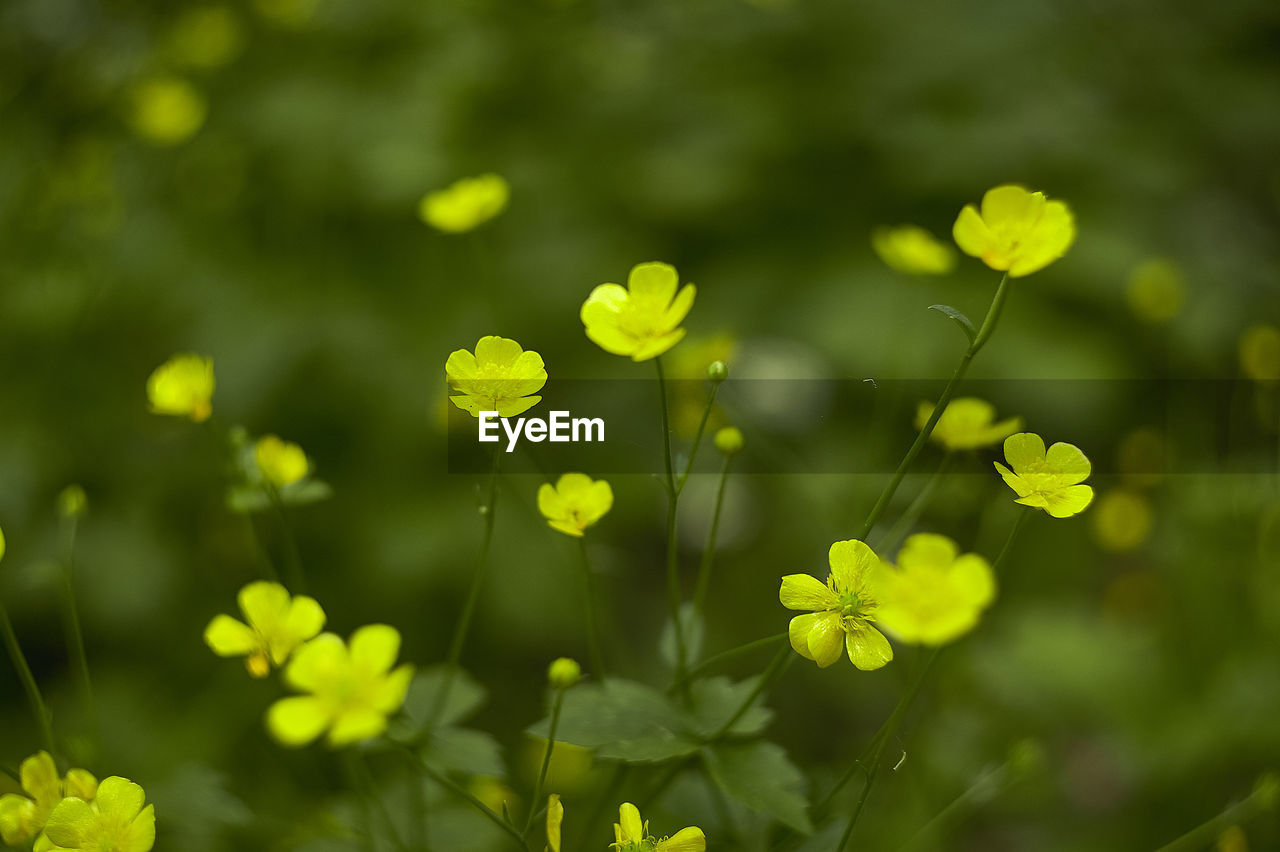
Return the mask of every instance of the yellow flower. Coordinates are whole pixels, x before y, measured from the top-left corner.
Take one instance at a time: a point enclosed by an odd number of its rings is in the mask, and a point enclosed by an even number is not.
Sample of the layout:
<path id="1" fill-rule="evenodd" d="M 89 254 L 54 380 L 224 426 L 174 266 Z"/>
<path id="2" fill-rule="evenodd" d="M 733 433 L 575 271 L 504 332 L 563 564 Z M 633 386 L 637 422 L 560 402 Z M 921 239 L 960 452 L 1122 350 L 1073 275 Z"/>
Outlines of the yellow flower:
<path id="1" fill-rule="evenodd" d="M 1246 377 L 1254 381 L 1264 382 L 1280 380 L 1280 330 L 1268 325 L 1256 325 L 1247 329 L 1242 335 L 1239 341 L 1239 356 L 1242 369 Z"/>
<path id="2" fill-rule="evenodd" d="M 252 676 L 261 678 L 267 675 L 272 665 L 281 666 L 300 645 L 316 636 L 323 628 L 326 618 L 324 611 L 314 599 L 304 596 L 291 597 L 286 589 L 277 583 L 261 581 L 247 584 L 239 593 L 238 602 L 247 624 L 226 615 L 219 615 L 212 619 L 204 633 L 205 642 L 217 655 L 225 657 L 246 656 L 246 668 Z"/>
<path id="3" fill-rule="evenodd" d="M 294 443 L 285 441 L 274 435 L 266 435 L 256 442 L 254 454 L 257 466 L 267 481 L 277 488 L 283 488 L 304 478 L 309 470 L 309 462 L 301 447 Z"/>
<path id="4" fill-rule="evenodd" d="M 687 827 L 682 829 L 673 836 L 657 839 L 650 835 L 648 821 L 642 821 L 641 816 L 636 806 L 630 803 L 620 805 L 619 822 L 614 824 L 615 843 L 609 845 L 621 852 L 704 852 L 706 845 L 705 835 L 699 827 Z"/>
<path id="5" fill-rule="evenodd" d="M 445 370 L 449 387 L 459 395 L 449 397 L 457 407 L 477 417 L 480 411 L 497 411 L 500 417 L 512 417 L 523 413 L 541 400 L 542 396 L 529 396 L 545 386 L 547 375 L 542 357 L 533 350 L 525 351 L 516 341 L 496 336 L 485 336 L 477 342 L 474 355 L 466 350 L 456 350 L 447 359 Z"/>
<path id="6" fill-rule="evenodd" d="M 1110 552 L 1119 553 L 1130 551 L 1140 546 L 1148 539 L 1153 523 L 1153 512 L 1150 502 L 1138 491 L 1120 488 L 1108 491 L 1101 496 L 1091 518 L 1095 539 L 1101 548 Z"/>
<path id="7" fill-rule="evenodd" d="M 995 423 L 995 408 L 989 403 L 976 397 L 961 397 L 951 401 L 938 420 L 930 437 L 950 451 L 974 449 L 996 444 L 1018 430 L 1023 422 L 1018 416 Z M 923 429 L 934 410 L 934 404 L 922 401 L 918 407 L 915 425 L 917 429 Z"/>
<path id="8" fill-rule="evenodd" d="M 92 802 L 76 797 L 64 799 L 52 812 L 45 830 L 48 838 L 57 850 L 65 852 L 150 852 L 155 842 L 155 814 L 153 805 L 144 806 L 145 794 L 142 787 L 122 777 L 112 776 L 102 781 Z"/>
<path id="9" fill-rule="evenodd" d="M 1012 470 L 996 461 L 995 466 L 1004 480 L 1018 495 L 1017 503 L 1046 510 L 1052 517 L 1063 518 L 1073 516 L 1084 510 L 1092 502 L 1093 492 L 1092 487 L 1081 484 L 1091 473 L 1091 465 L 1084 453 L 1072 444 L 1056 443 L 1046 450 L 1043 438 L 1033 433 L 1016 433 L 1004 441 L 1004 454 Z"/>
<path id="10" fill-rule="evenodd" d="M 567 689 L 577 684 L 582 675 L 580 663 L 570 658 L 562 657 L 556 659 L 549 665 L 547 675 L 549 684 L 553 687 L 559 689 Z"/>
<path id="11" fill-rule="evenodd" d="M 151 373 L 147 385 L 147 393 L 152 413 L 189 417 L 193 422 L 203 422 L 212 414 L 211 401 L 215 386 L 212 360 L 195 354 L 180 354 L 171 358 Z"/>
<path id="12" fill-rule="evenodd" d="M 1178 315 L 1185 301 L 1185 286 L 1180 268 L 1168 259 L 1154 259 L 1144 262 L 1135 268 L 1129 278 L 1126 291 L 1126 299 L 1131 310 L 1138 319 L 1151 324 L 1166 323 Z"/>
<path id="13" fill-rule="evenodd" d="M 793 649 L 802 656 L 815 662 L 821 667 L 830 666 L 838 660 L 843 646 L 855 667 L 862 670 L 874 670 L 883 666 L 893 658 L 893 651 L 887 640 L 870 622 L 876 621 L 885 569 L 879 557 L 863 541 L 850 540 L 833 543 L 829 552 L 830 573 L 825 584 L 807 573 L 783 576 L 780 592 L 780 602 L 789 609 L 811 611 L 791 619 L 788 632 Z"/>
<path id="14" fill-rule="evenodd" d="M 286 682 L 295 689 L 310 694 L 278 700 L 268 711 L 267 722 L 269 730 L 282 744 L 293 747 L 306 745 L 328 730 L 328 744 L 336 747 L 359 742 L 381 734 L 386 728 L 388 717 L 402 706 L 413 672 L 413 666 L 406 664 L 392 670 L 399 651 L 401 636 L 392 626 L 376 624 L 362 627 L 353 633 L 348 644 L 335 634 L 325 632 L 295 652 L 284 674 Z"/>
<path id="15" fill-rule="evenodd" d="M 178 144 L 193 136 L 204 123 L 207 112 L 207 102 L 197 89 L 184 79 L 164 76 L 142 82 L 134 88 L 132 95 L 131 125 L 137 135 L 156 145 L 166 146 Z"/>
<path id="16" fill-rule="evenodd" d="M 6 845 L 15 846 L 25 844 L 44 830 L 51 814 L 64 797 L 72 796 L 87 800 L 93 799 L 99 786 L 93 775 L 83 769 L 72 769 L 60 779 L 54 762 L 49 752 L 41 751 L 23 761 L 19 774 L 22 788 L 30 798 L 12 793 L 0 796 L 0 837 Z"/>
<path id="17" fill-rule="evenodd" d="M 1042 269 L 1063 255 L 1075 239 L 1075 225 L 1071 212 L 1064 202 L 1047 200 L 1043 193 L 1029 191 L 1018 185 L 1005 185 L 991 189 L 984 195 L 980 215 L 973 205 L 967 205 L 960 213 L 953 227 L 953 236 L 958 246 L 968 255 L 980 258 L 992 269 L 1008 272 L 1009 277 L 1021 277 Z"/>
<path id="18" fill-rule="evenodd" d="M 871 240 L 873 249 L 883 262 L 897 271 L 912 275 L 944 275 L 952 271 L 956 262 L 955 252 L 951 247 L 937 240 L 929 231 L 915 225 L 903 225 L 894 227 L 880 227 L 873 230 Z"/>
<path id="19" fill-rule="evenodd" d="M 636 362 L 651 359 L 667 351 L 683 338 L 686 330 L 679 327 L 691 308 L 696 294 L 696 287 L 690 283 L 677 291 L 679 279 L 676 269 L 666 263 L 648 262 L 636 265 L 630 272 L 626 289 L 616 283 L 605 283 L 596 287 L 581 308 L 580 315 L 588 337 L 607 352 L 631 357 Z"/>
<path id="20" fill-rule="evenodd" d="M 78 518 L 87 512 L 88 505 L 87 496 L 82 486 L 74 483 L 65 487 L 59 494 L 56 500 L 57 509 L 60 516 L 67 518 Z"/>
<path id="21" fill-rule="evenodd" d="M 928 645 L 942 645 L 957 639 L 977 625 L 981 612 L 994 600 L 996 579 L 988 562 L 977 554 L 960 554 L 956 543 L 946 536 L 922 533 L 910 536 L 898 554 L 897 570 L 887 572 L 878 619 L 885 628 L 903 641 Z"/>
<path id="22" fill-rule="evenodd" d="M 564 808 L 559 794 L 551 794 L 548 798 L 546 813 L 546 829 L 549 852 L 561 852 L 561 842 L 562 826 L 564 815 Z"/>
<path id="23" fill-rule="evenodd" d="M 744 448 L 745 441 L 742 433 L 738 428 L 730 426 L 722 428 L 716 432 L 713 440 L 717 451 L 726 456 L 736 454 Z"/>
<path id="24" fill-rule="evenodd" d="M 594 481 L 583 473 L 566 473 L 559 478 L 555 486 L 545 482 L 540 488 L 537 497 L 538 507 L 550 527 L 571 536 L 582 537 L 586 528 L 594 524 L 610 510 L 613 502 L 613 495 L 609 482 L 602 480 Z"/>
<path id="25" fill-rule="evenodd" d="M 420 202 L 419 215 L 423 222 L 447 233 L 461 233 L 469 231 L 499 215 L 506 207 L 510 193 L 509 186 L 505 179 L 496 174 L 485 174 L 477 177 L 461 179 L 444 189 L 429 193 Z"/>

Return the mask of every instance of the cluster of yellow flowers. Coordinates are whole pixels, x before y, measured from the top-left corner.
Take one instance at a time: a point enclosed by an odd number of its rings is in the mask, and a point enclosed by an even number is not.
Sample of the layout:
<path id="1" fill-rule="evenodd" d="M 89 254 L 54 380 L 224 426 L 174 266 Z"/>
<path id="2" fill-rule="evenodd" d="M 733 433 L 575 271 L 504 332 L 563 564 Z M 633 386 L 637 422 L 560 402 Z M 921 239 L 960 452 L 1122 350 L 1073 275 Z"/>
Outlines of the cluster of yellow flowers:
<path id="1" fill-rule="evenodd" d="M 0 796 L 0 837 L 7 846 L 18 846 L 34 840 L 34 852 L 78 852 L 92 850 L 111 850 L 115 852 L 150 852 L 155 842 L 155 806 L 145 804 L 145 793 L 139 785 L 119 776 L 111 776 L 100 782 L 86 770 L 75 767 L 60 777 L 53 758 L 47 751 L 41 751 L 22 762 L 19 773 L 20 783 L 27 796 L 12 793 Z"/>
<path id="2" fill-rule="evenodd" d="M 627 802 L 619 807 L 619 821 L 614 824 L 615 842 L 608 846 L 620 852 L 705 852 L 706 838 L 701 829 L 696 827 L 687 827 L 678 831 L 675 835 L 658 838 L 650 834 L 648 821 L 642 819 L 640 812 L 634 804 Z M 558 793 L 548 797 L 546 825 L 548 847 L 551 852 L 561 852 L 561 842 L 564 808 Z"/>

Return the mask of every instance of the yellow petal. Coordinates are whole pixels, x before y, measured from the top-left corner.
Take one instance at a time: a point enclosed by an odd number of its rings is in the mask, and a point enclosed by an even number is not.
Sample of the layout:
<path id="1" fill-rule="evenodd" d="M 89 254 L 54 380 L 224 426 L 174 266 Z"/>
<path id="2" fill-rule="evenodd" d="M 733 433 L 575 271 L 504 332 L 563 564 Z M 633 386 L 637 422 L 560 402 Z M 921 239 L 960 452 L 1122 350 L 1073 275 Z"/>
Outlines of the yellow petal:
<path id="1" fill-rule="evenodd" d="M 973 205 L 966 205 L 958 216 L 953 226 L 953 237 L 956 243 L 962 251 L 971 256 L 980 258 L 995 242 L 994 236 Z"/>
<path id="2" fill-rule="evenodd" d="M 287 621 L 290 597 L 286 589 L 278 583 L 259 581 L 243 586 L 238 595 L 239 606 L 250 626 L 259 632 L 266 633 L 272 628 Z"/>
<path id="3" fill-rule="evenodd" d="M 1013 471 L 1019 474 L 1023 474 L 1043 463 L 1046 457 L 1046 451 L 1043 439 L 1035 433 L 1023 432 L 1012 435 L 1006 439 L 1003 446 L 1005 457 Z"/>
<path id="4" fill-rule="evenodd" d="M 86 801 L 76 798 L 68 798 L 62 800 L 51 813 L 44 829 L 46 836 L 59 847 L 77 849 L 87 842 L 93 841 L 98 823 L 98 815 Z"/>
<path id="5" fill-rule="evenodd" d="M 629 356 L 636 352 L 640 345 L 638 340 L 632 335 L 622 330 L 617 326 L 601 322 L 586 325 L 586 333 L 588 338 L 610 354 Z M 635 360 L 645 360 L 643 357 Z"/>
<path id="6" fill-rule="evenodd" d="M 1087 485 L 1074 485 L 1045 495 L 1047 504 L 1044 509 L 1052 516 L 1058 518 L 1066 518 L 1082 512 L 1091 502 L 1093 498 L 1093 489 Z"/>
<path id="7" fill-rule="evenodd" d="M 72 768 L 65 777 L 63 784 L 65 795 L 90 800 L 97 796 L 98 782 L 92 773 L 80 768 Z"/>
<path id="8" fill-rule="evenodd" d="M 848 630 L 846 642 L 848 656 L 857 669 L 867 671 L 878 669 L 893 659 L 893 652 L 888 640 L 875 628 L 863 622 L 857 622 Z"/>
<path id="9" fill-rule="evenodd" d="M 994 599 L 996 591 L 996 581 L 991 567 L 987 560 L 976 554 L 964 554 L 955 561 L 950 570 L 949 579 L 957 593 L 966 603 L 980 608 L 985 607 Z"/>
<path id="10" fill-rule="evenodd" d="M 118 847 L 119 852 L 151 852 L 156 838 L 154 805 L 147 805 L 133 821 L 122 838 Z"/>
<path id="11" fill-rule="evenodd" d="M 314 692 L 323 689 L 351 668 L 346 646 L 340 637 L 332 633 L 322 633 L 296 650 L 284 673 L 286 683 L 299 690 Z"/>
<path id="12" fill-rule="evenodd" d="M 389 715 L 398 711 L 403 704 L 413 676 L 414 668 L 411 664 L 403 664 L 387 675 L 377 687 L 371 701 L 374 707 L 383 713 Z"/>
<path id="13" fill-rule="evenodd" d="M 1059 442 L 1054 444 L 1048 449 L 1046 457 L 1046 465 L 1047 471 L 1058 475 L 1062 485 L 1074 485 L 1084 481 L 1091 473 L 1091 464 L 1083 452 L 1074 445 Z"/>
<path id="14" fill-rule="evenodd" d="M 565 517 L 569 514 L 568 502 L 557 488 L 549 483 L 545 483 L 540 486 L 537 496 L 537 504 L 539 511 L 545 518 L 552 520 Z"/>
<path id="15" fill-rule="evenodd" d="M 548 797 L 546 823 L 546 829 L 548 845 L 550 852 L 561 852 L 561 836 L 564 813 L 564 808 L 559 794 L 552 794 Z"/>
<path id="16" fill-rule="evenodd" d="M 671 837 L 659 842 L 656 848 L 656 852 L 705 852 L 706 844 L 705 836 L 701 829 L 696 827 L 688 827 L 681 830 Z"/>
<path id="17" fill-rule="evenodd" d="M 1042 193 L 1029 191 L 1024 187 L 1017 185 L 1003 185 L 989 190 L 984 195 L 982 202 L 982 218 L 990 228 L 998 232 L 1004 229 L 1015 232 L 1029 232 L 1041 216 L 1046 200 Z"/>
<path id="18" fill-rule="evenodd" d="M 793 649 L 805 659 L 814 660 L 813 655 L 809 647 L 808 636 L 814 625 L 825 613 L 808 613 L 791 618 L 788 629 L 789 640 Z"/>
<path id="19" fill-rule="evenodd" d="M 124 822 L 132 821 L 141 811 L 145 801 L 145 795 L 142 787 L 127 779 L 117 776 L 111 776 L 103 780 L 99 785 L 93 805 L 101 816 Z"/>
<path id="20" fill-rule="evenodd" d="M 840 615 L 835 612 L 814 613 L 815 617 L 808 632 L 807 639 L 809 654 L 805 655 L 816 662 L 820 668 L 825 668 L 835 663 L 840 657 L 845 634 Z"/>
<path id="21" fill-rule="evenodd" d="M 548 525 L 558 531 L 574 537 L 581 538 L 585 535 L 584 530 L 570 520 L 556 519 L 548 519 Z"/>
<path id="22" fill-rule="evenodd" d="M 838 596 L 825 584 L 808 574 L 795 574 L 783 576 L 779 596 L 780 602 L 786 607 L 793 610 L 824 610 L 837 606 L 839 601 Z"/>
<path id="23" fill-rule="evenodd" d="M 333 722 L 326 741 L 332 746 L 339 747 L 360 742 L 379 735 L 386 729 L 387 721 L 385 715 L 371 708 L 359 707 L 340 712 Z"/>
<path id="24" fill-rule="evenodd" d="M 401 636 L 395 628 L 384 624 L 374 624 L 361 627 L 352 634 L 349 643 L 350 659 L 355 667 L 364 671 L 379 674 L 389 671 L 394 664 L 401 644 Z"/>
<path id="25" fill-rule="evenodd" d="M 499 400 L 496 409 L 500 417 L 515 417 L 525 412 L 541 401 L 542 397 L 538 395 L 534 395 L 511 400 Z"/>
<path id="26" fill-rule="evenodd" d="M 696 293 L 696 285 L 688 284 L 680 290 L 665 313 L 660 328 L 667 331 L 674 330 L 684 320 L 691 309 L 695 299 Z"/>
<path id="27" fill-rule="evenodd" d="M 48 752 L 42 750 L 27 758 L 21 764 L 19 774 L 22 788 L 40 804 L 55 803 L 61 798 L 58 773 L 54 760 Z"/>
<path id="28" fill-rule="evenodd" d="M 475 359 L 477 363 L 479 373 L 483 375 L 487 368 L 498 367 L 508 367 L 515 363 L 524 350 L 516 341 L 498 336 L 490 335 L 481 338 L 477 343 L 475 349 Z"/>
<path id="29" fill-rule="evenodd" d="M 306 596 L 299 596 L 292 599 L 287 620 L 287 629 L 291 640 L 294 645 L 315 637 L 323 628 L 326 621 L 326 616 L 320 604 L 313 598 Z"/>
<path id="30" fill-rule="evenodd" d="M 1073 217 L 1068 207 L 1060 201 L 1050 201 L 1045 206 L 1038 220 L 1019 245 L 1017 258 L 1009 269 L 1009 277 L 1021 277 L 1040 270 L 1062 256 L 1074 241 L 1076 231 Z"/>
<path id="31" fill-rule="evenodd" d="M 635 349 L 631 354 L 632 360 L 636 362 L 642 362 L 653 358 L 664 353 L 676 345 L 679 341 L 683 339 L 686 333 L 686 329 L 680 328 L 665 334 L 649 337 L 639 341 Z"/>
<path id="32" fill-rule="evenodd" d="M 1007 485 L 1017 493 L 1020 498 L 1025 498 L 1032 493 L 1033 489 L 1023 480 L 999 462 L 995 462 L 994 465 Z"/>
<path id="33" fill-rule="evenodd" d="M 958 547 L 952 539 L 939 534 L 919 533 L 908 537 L 898 555 L 898 565 L 903 568 L 926 568 L 940 571 L 949 567 L 955 560 L 958 553 Z"/>
<path id="34" fill-rule="evenodd" d="M 856 591 L 867 581 L 867 577 L 880 560 L 873 550 L 865 543 L 859 540 L 848 540 L 833 543 L 829 550 L 829 562 L 837 590 L 844 592 Z"/>
<path id="35" fill-rule="evenodd" d="M 279 700 L 272 704 L 267 713 L 267 726 L 272 735 L 284 745 L 292 747 L 303 746 L 315 740 L 328 727 L 332 720 L 332 715 L 323 702 L 311 696 L 298 696 Z"/>
<path id="36" fill-rule="evenodd" d="M 478 376 L 478 367 L 475 356 L 470 352 L 464 349 L 459 349 L 451 353 L 446 361 L 445 367 L 446 377 L 450 382 L 473 379 Z"/>
<path id="37" fill-rule="evenodd" d="M 648 262 L 635 265 L 628 276 L 628 288 L 630 296 L 640 304 L 646 306 L 653 306 L 664 309 L 671 303 L 679 283 L 677 271 L 671 265 L 660 262 Z"/>
<path id="38" fill-rule="evenodd" d="M 214 653 L 224 657 L 248 655 L 258 648 L 258 638 L 253 630 L 241 622 L 227 615 L 218 615 L 209 623 L 204 633 L 204 640 Z"/>
<path id="39" fill-rule="evenodd" d="M 18 846 L 26 843 L 32 836 L 31 828 L 36 819 L 36 804 L 27 797 L 12 793 L 0 796 L 0 841 L 9 846 Z"/>
<path id="40" fill-rule="evenodd" d="M 620 806 L 618 825 L 621 831 L 623 842 L 636 843 L 644 840 L 644 829 L 642 820 L 639 812 L 635 805 L 630 803 L 625 803 Z"/>

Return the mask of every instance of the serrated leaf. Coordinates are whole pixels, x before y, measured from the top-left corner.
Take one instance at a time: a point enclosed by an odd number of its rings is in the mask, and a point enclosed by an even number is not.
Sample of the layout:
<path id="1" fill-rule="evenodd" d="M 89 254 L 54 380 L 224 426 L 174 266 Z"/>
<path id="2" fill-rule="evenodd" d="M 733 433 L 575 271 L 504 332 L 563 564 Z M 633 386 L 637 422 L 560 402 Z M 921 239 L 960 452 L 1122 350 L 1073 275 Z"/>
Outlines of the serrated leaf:
<path id="1" fill-rule="evenodd" d="M 392 723 L 389 734 L 392 739 L 406 741 L 415 739 L 426 730 L 435 706 L 436 697 L 443 686 L 447 667 L 443 664 L 420 670 L 414 678 L 407 693 L 402 712 Z M 487 691 L 462 669 L 457 669 L 445 703 L 435 721 L 438 727 L 442 728 L 460 721 L 475 711 L 486 701 Z"/>
<path id="2" fill-rule="evenodd" d="M 701 736 L 708 737 L 718 732 L 729 720 L 755 688 L 759 681 L 759 675 L 734 684 L 728 677 L 717 677 L 695 681 L 691 687 L 691 695 L 693 706 L 693 723 L 695 732 Z M 729 734 L 740 736 L 749 736 L 761 732 L 772 719 L 772 711 L 759 705 L 763 697 L 758 695 L 752 705 L 734 724 Z"/>
<path id="3" fill-rule="evenodd" d="M 706 765 L 713 780 L 729 795 L 756 811 L 770 815 L 794 830 L 806 834 L 812 831 L 812 824 L 808 814 L 804 777 L 790 761 L 780 746 L 765 740 L 748 743 L 726 743 L 709 746 L 704 752 Z"/>
<path id="4" fill-rule="evenodd" d="M 977 330 L 969 318 L 959 310 L 949 305 L 936 304 L 930 306 L 929 310 L 937 311 L 945 315 L 954 321 L 962 330 L 971 344 L 973 343 L 977 335 Z"/>
<path id="5" fill-rule="evenodd" d="M 681 605 L 680 613 L 682 630 L 686 648 L 686 664 L 693 665 L 700 660 L 705 636 L 705 622 L 697 612 L 692 602 L 688 601 Z M 659 638 L 659 653 L 662 660 L 672 669 L 676 667 L 677 651 L 673 621 L 668 617 L 665 621 Z"/>
<path id="6" fill-rule="evenodd" d="M 421 754 L 424 761 L 439 769 L 454 770 L 476 775 L 503 777 L 507 773 L 500 745 L 490 734 L 481 731 L 457 727 L 444 727 L 433 730 Z"/>
<path id="7" fill-rule="evenodd" d="M 583 747 L 597 749 L 601 757 L 632 762 L 654 762 L 692 753 L 698 745 L 690 730 L 689 720 L 662 692 L 640 683 L 618 679 L 611 679 L 603 683 L 581 685 L 565 694 L 556 740 Z M 529 728 L 531 734 L 546 739 L 550 720 L 544 719 Z"/>

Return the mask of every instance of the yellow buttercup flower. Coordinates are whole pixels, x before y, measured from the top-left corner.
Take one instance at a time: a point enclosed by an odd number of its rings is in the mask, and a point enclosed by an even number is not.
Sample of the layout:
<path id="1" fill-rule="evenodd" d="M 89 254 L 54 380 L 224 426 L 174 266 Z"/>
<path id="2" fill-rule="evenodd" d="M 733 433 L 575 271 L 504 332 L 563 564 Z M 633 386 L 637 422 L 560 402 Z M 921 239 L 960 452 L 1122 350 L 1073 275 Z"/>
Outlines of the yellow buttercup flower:
<path id="1" fill-rule="evenodd" d="M 1101 495 L 1091 516 L 1094 537 L 1101 548 L 1114 553 L 1128 552 L 1141 546 L 1149 536 L 1153 525 L 1154 517 L 1150 501 L 1139 491 L 1117 487 Z"/>
<path id="2" fill-rule="evenodd" d="M 946 536 L 921 533 L 909 537 L 898 555 L 896 570 L 886 572 L 881 606 L 877 615 L 879 622 L 892 634 L 906 642 L 937 646 L 951 642 L 971 630 L 977 623 L 981 613 L 995 597 L 995 576 L 987 560 L 976 554 L 960 554 L 956 543 Z"/>
<path id="3" fill-rule="evenodd" d="M 956 257 L 954 250 L 934 237 L 929 231 L 914 225 L 901 225 L 894 227 L 878 227 L 872 233 L 871 242 L 874 250 L 883 262 L 897 271 L 912 275 L 944 275 L 955 269 Z"/>
<path id="4" fill-rule="evenodd" d="M 649 834 L 648 822 L 641 819 L 641 815 L 634 804 L 625 803 L 620 806 L 619 822 L 614 824 L 615 842 L 609 845 L 620 852 L 704 852 L 706 845 L 705 835 L 699 827 L 686 827 L 672 836 L 658 839 Z"/>
<path id="5" fill-rule="evenodd" d="M 67 798 L 55 807 L 45 828 L 46 837 L 54 845 L 48 848 L 70 852 L 150 852 L 155 842 L 155 814 L 153 805 L 145 805 L 144 788 L 120 776 L 111 776 L 102 781 L 92 802 L 77 797 Z"/>
<path id="6" fill-rule="evenodd" d="M 423 222 L 447 233 L 461 233 L 469 231 L 499 215 L 505 208 L 508 202 L 510 191 L 507 181 L 497 174 L 486 174 L 475 177 L 462 179 L 443 189 L 429 193 L 420 201 L 419 215 Z"/>
<path id="7" fill-rule="evenodd" d="M 1009 277 L 1021 277 L 1042 269 L 1064 254 L 1075 240 L 1075 223 L 1070 209 L 1062 201 L 1049 201 L 1043 193 L 1030 191 L 1018 185 L 1004 185 L 989 190 L 982 200 L 981 213 L 972 205 L 967 205 L 960 213 L 953 227 L 953 236 L 958 246 L 968 255 L 982 259 L 992 269 L 1008 272 Z"/>
<path id="8" fill-rule="evenodd" d="M 582 676 L 581 665 L 571 658 L 562 657 L 556 659 L 549 665 L 547 675 L 549 684 L 555 689 L 567 689 L 577 684 Z"/>
<path id="9" fill-rule="evenodd" d="M 147 394 L 152 413 L 189 417 L 193 422 L 202 422 L 208 419 L 212 412 L 211 401 L 215 386 L 212 360 L 195 354 L 180 354 L 171 358 L 151 373 L 147 383 Z"/>
<path id="10" fill-rule="evenodd" d="M 545 386 L 547 375 L 542 357 L 533 350 L 525 351 L 516 341 L 496 336 L 485 336 L 477 342 L 474 355 L 466 350 L 453 351 L 447 360 L 445 370 L 449 388 L 458 395 L 449 397 L 457 407 L 477 417 L 481 411 L 497 411 L 500 417 L 511 417 L 523 413 L 541 400 L 542 396 L 530 396 Z"/>
<path id="11" fill-rule="evenodd" d="M 387 726 L 387 718 L 402 706 L 414 669 L 408 663 L 392 670 L 402 641 L 399 632 L 390 626 L 377 624 L 362 627 L 353 633 L 348 644 L 333 633 L 324 633 L 295 652 L 284 673 L 285 681 L 294 689 L 310 694 L 281 699 L 270 707 L 267 718 L 268 729 L 284 745 L 294 747 L 306 745 L 328 731 L 328 744 L 336 747 L 359 742 L 381 734 Z"/>
<path id="12" fill-rule="evenodd" d="M 1256 325 L 1250 327 L 1241 335 L 1238 346 L 1241 367 L 1246 377 L 1254 381 L 1267 382 L 1280 380 L 1280 329 L 1267 325 Z"/>
<path id="13" fill-rule="evenodd" d="M 294 443 L 285 441 L 274 435 L 266 435 L 256 442 L 254 453 L 256 464 L 267 481 L 277 488 L 283 488 L 304 478 L 309 471 L 309 462 L 301 447 Z"/>
<path id="14" fill-rule="evenodd" d="M 996 422 L 994 405 L 975 397 L 961 397 L 951 401 L 938 420 L 930 438 L 951 451 L 974 449 L 996 444 L 1018 430 L 1023 422 L 1019 416 Z M 918 407 L 915 427 L 922 430 L 935 409 L 934 403 L 921 402 Z"/>
<path id="15" fill-rule="evenodd" d="M 675 268 L 665 263 L 648 262 L 636 265 L 630 272 L 626 289 L 615 283 L 601 284 L 593 290 L 581 308 L 580 315 L 588 337 L 607 352 L 630 357 L 637 362 L 651 359 L 670 349 L 685 336 L 685 329 L 679 327 L 691 308 L 696 294 L 696 286 L 689 284 L 678 290 L 679 277 Z"/>
<path id="16" fill-rule="evenodd" d="M 582 537 L 586 528 L 594 524 L 610 510 L 613 502 L 613 495 L 609 482 L 602 480 L 595 481 L 583 473 L 566 473 L 561 476 L 553 487 L 550 483 L 545 483 L 540 487 L 537 497 L 539 511 L 547 520 L 550 527 L 571 536 Z"/>
<path id="17" fill-rule="evenodd" d="M 892 646 L 871 623 L 877 620 L 885 569 L 880 559 L 868 545 L 858 540 L 834 542 L 829 551 L 830 573 L 825 584 L 809 574 L 796 574 L 783 577 L 780 592 L 780 602 L 789 609 L 811 611 L 791 619 L 788 632 L 792 648 L 802 656 L 815 662 L 821 667 L 830 666 L 838 660 L 843 646 L 853 664 L 860 670 L 873 670 L 882 667 L 893 658 Z"/>
<path id="18" fill-rule="evenodd" d="M 548 798 L 546 813 L 546 829 L 549 852 L 561 852 L 561 844 L 562 826 L 564 815 L 564 808 L 559 794 L 551 794 Z"/>
<path id="19" fill-rule="evenodd" d="M 133 90 L 130 123 L 136 134 L 152 144 L 163 146 L 175 145 L 188 139 L 200 129 L 206 118 L 208 107 L 205 98 L 191 83 L 176 77 L 162 76 L 139 83 Z"/>
<path id="20" fill-rule="evenodd" d="M 0 837 L 6 845 L 15 846 L 25 844 L 42 833 L 51 814 L 59 803 L 68 795 L 91 801 L 97 793 L 98 783 L 92 774 L 83 769 L 71 769 L 64 777 L 59 777 L 55 763 L 49 752 L 41 751 L 22 762 L 19 773 L 20 783 L 27 796 L 11 793 L 0 796 Z M 37 846 L 48 844 L 43 841 L 37 840 Z"/>
<path id="21" fill-rule="evenodd" d="M 1062 518 L 1073 516 L 1084 510 L 1092 501 L 1093 491 L 1090 486 L 1081 484 L 1091 473 L 1091 465 L 1084 453 L 1072 444 L 1056 443 L 1046 450 L 1043 438 L 1033 433 L 1016 433 L 1004 441 L 1004 452 L 1009 468 L 996 461 L 995 466 L 1006 483 L 1018 496 L 1015 502 L 1044 510 L 1053 517 Z"/>
<path id="22" fill-rule="evenodd" d="M 319 634 L 326 620 L 325 612 L 314 599 L 304 596 L 291 597 L 286 589 L 277 583 L 260 581 L 245 585 L 238 594 L 238 604 L 248 624 L 226 615 L 219 615 L 212 619 L 204 633 L 205 642 L 217 655 L 225 657 L 246 656 L 246 668 L 252 676 L 261 678 L 267 675 L 272 665 L 282 666 L 300 645 Z"/>

